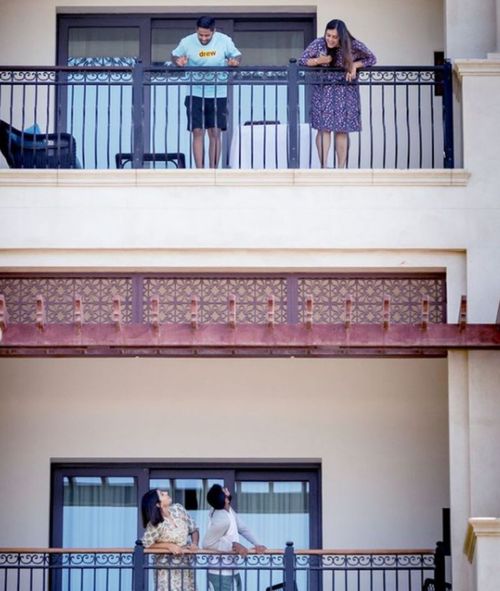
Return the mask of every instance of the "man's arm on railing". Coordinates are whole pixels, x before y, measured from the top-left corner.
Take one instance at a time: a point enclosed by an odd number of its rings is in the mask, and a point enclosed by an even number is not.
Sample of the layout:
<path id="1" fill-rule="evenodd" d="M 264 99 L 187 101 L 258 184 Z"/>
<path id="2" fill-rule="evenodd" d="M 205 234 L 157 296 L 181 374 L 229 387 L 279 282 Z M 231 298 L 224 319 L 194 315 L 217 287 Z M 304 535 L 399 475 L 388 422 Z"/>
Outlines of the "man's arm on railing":
<path id="1" fill-rule="evenodd" d="M 266 546 L 259 543 L 254 535 L 250 529 L 241 519 L 237 513 L 235 513 L 238 530 L 238 533 L 241 535 L 253 545 L 256 552 L 260 553 L 266 551 Z"/>

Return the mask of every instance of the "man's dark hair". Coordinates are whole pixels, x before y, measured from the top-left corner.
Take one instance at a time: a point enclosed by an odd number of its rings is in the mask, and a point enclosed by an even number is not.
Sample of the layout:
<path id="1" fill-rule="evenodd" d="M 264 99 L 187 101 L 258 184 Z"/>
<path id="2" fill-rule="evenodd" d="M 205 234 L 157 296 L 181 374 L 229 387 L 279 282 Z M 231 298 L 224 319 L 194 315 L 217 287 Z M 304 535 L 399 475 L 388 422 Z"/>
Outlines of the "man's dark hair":
<path id="1" fill-rule="evenodd" d="M 221 485 L 215 483 L 209 490 L 207 494 L 207 501 L 210 506 L 217 510 L 222 510 L 225 506 L 225 500 L 226 496 L 223 490 Z"/>
<path id="2" fill-rule="evenodd" d="M 197 28 L 201 28 L 208 29 L 212 31 L 215 29 L 215 20 L 213 17 L 205 16 L 201 16 L 197 21 L 196 26 Z"/>

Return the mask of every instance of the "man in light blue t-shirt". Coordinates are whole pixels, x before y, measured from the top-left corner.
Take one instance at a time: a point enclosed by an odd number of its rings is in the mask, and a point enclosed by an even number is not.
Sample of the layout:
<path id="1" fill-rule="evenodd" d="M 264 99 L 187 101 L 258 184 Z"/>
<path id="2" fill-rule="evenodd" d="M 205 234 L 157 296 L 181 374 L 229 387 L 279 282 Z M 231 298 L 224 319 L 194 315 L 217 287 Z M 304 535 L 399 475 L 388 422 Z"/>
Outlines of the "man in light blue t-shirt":
<path id="1" fill-rule="evenodd" d="M 193 134 L 193 152 L 196 168 L 202 168 L 204 163 L 204 139 L 205 129 L 208 129 L 209 145 L 209 167 L 216 168 L 219 162 L 221 150 L 221 130 L 227 130 L 227 87 L 224 82 L 228 77 L 222 73 L 212 72 L 205 75 L 202 81 L 213 80 L 215 84 L 193 84 L 190 88 L 190 95 L 186 97 L 185 103 L 188 122 L 188 128 Z M 238 66 L 240 61 L 241 53 L 235 46 L 231 37 L 215 31 L 215 20 L 211 17 L 204 16 L 199 18 L 196 25 L 196 32 L 183 38 L 172 53 L 174 61 L 178 66 L 209 67 Z M 197 72 L 193 72 L 193 81 L 197 78 Z"/>

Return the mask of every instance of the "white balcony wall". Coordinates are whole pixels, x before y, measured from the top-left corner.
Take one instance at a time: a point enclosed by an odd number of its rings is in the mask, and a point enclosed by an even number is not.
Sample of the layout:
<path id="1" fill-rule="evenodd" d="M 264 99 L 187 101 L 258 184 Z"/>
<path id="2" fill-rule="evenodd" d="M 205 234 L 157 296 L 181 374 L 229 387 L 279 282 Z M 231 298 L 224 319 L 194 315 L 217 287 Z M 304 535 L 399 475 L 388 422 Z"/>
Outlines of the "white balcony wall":
<path id="1" fill-rule="evenodd" d="M 496 318 L 499 288 L 494 253 L 500 251 L 499 220 L 496 188 L 477 194 L 477 183 L 484 187 L 484 182 L 473 176 L 466 186 L 452 186 L 463 178 L 463 172 L 414 172 L 316 171 L 254 171 L 245 173 L 237 171 L 173 171 L 168 175 L 160 171 L 73 171 L 49 172 L 25 171 L 20 184 L 19 171 L 3 171 L 0 204 L 4 224 L 0 243 L 4 268 L 106 269 L 135 268 L 171 269 L 192 268 L 274 269 L 301 268 L 317 269 L 348 268 L 411 270 L 421 268 L 446 269 L 449 265 L 448 256 L 462 252 L 458 281 L 451 280 L 449 298 L 451 322 L 456 319 L 461 293 L 469 293 L 469 319 L 474 322 L 493 322 Z M 441 182 L 447 186 L 421 186 Z"/>

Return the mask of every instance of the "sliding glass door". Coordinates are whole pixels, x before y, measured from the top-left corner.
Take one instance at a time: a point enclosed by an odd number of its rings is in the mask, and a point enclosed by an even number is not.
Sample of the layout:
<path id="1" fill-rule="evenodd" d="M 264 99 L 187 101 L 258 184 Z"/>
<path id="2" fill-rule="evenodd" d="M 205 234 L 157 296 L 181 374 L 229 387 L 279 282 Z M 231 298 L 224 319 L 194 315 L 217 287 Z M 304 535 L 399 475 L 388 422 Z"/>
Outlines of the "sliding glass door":
<path id="1" fill-rule="evenodd" d="M 75 136 L 79 161 L 84 168 L 112 168 L 119 162 L 132 163 L 121 156 L 132 153 L 134 128 L 141 124 L 145 151 L 152 154 L 181 153 L 185 155 L 188 168 L 193 166 L 191 136 L 188 132 L 184 103 L 191 85 L 182 83 L 162 84 L 161 67 L 171 64 L 171 53 L 182 37 L 194 32 L 196 19 L 194 15 L 115 14 L 90 15 L 61 14 L 58 18 L 58 65 L 76 68 L 99 66 L 101 73 L 80 70 L 70 74 L 58 97 L 58 128 Z M 298 58 L 315 33 L 315 16 L 311 14 L 259 14 L 217 15 L 216 24 L 217 30 L 231 36 L 242 54 L 242 64 L 246 66 L 286 66 L 291 58 Z M 247 122 L 271 120 L 285 124 L 287 120 L 286 85 L 239 84 L 229 90 L 228 132 L 223 135 L 223 166 L 229 165 L 229 149 L 234 133 Z M 112 67 L 131 67 L 140 61 L 147 68 L 159 68 L 144 88 L 142 120 L 138 122 L 133 120 L 132 85 L 132 74 L 105 69 Z M 159 159 L 148 164 L 156 168 L 171 165 L 167 161 Z"/>
<path id="2" fill-rule="evenodd" d="M 235 496 L 238 501 L 238 514 L 262 542 L 269 548 L 284 548 L 287 541 L 293 541 L 296 547 L 306 549 L 311 547 L 311 535 L 310 494 L 311 484 L 309 480 L 294 480 L 291 475 L 276 474 L 271 480 L 263 476 L 255 480 L 250 480 L 248 475 L 242 474 L 235 484 Z M 277 478 L 283 475 L 283 479 Z"/>
<path id="3" fill-rule="evenodd" d="M 287 541 L 293 541 L 296 547 L 305 549 L 321 547 L 320 466 L 266 465 L 248 467 L 235 465 L 226 466 L 206 465 L 183 467 L 163 465 L 148 466 L 144 465 L 124 466 L 96 464 L 95 467 L 54 465 L 52 477 L 52 518 L 51 545 L 58 547 L 100 548 L 109 547 L 131 547 L 137 538 L 142 536 L 139 509 L 141 497 L 147 490 L 156 488 L 169 491 L 174 502 L 180 503 L 186 508 L 198 525 L 202 541 L 207 526 L 209 507 L 206 500 L 207 491 L 215 482 L 228 487 L 233 495 L 232 505 L 260 542 L 270 548 L 283 549 Z"/>

